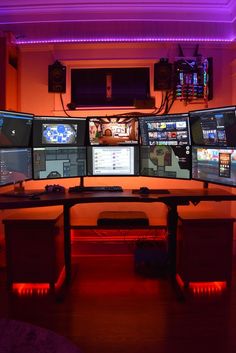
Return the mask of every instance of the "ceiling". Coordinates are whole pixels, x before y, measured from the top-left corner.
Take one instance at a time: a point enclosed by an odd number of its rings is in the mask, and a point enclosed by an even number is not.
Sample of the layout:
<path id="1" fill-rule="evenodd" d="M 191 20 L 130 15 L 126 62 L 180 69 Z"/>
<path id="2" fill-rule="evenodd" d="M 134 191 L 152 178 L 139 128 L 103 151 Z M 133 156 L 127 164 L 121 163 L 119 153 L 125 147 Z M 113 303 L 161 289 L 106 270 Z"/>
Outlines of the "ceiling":
<path id="1" fill-rule="evenodd" d="M 46 41 L 76 41 L 80 42 L 93 41 L 157 41 L 188 40 L 234 42 L 236 37 L 236 7 L 235 0 L 198 0 L 194 1 L 186 0 L 164 0 L 160 1 L 152 0 L 147 1 L 139 0 L 83 0 L 79 1 L 71 0 L 39 0 L 35 3 L 30 0 L 1 0 L 0 9 L 0 32 L 12 32 L 19 44 Z"/>

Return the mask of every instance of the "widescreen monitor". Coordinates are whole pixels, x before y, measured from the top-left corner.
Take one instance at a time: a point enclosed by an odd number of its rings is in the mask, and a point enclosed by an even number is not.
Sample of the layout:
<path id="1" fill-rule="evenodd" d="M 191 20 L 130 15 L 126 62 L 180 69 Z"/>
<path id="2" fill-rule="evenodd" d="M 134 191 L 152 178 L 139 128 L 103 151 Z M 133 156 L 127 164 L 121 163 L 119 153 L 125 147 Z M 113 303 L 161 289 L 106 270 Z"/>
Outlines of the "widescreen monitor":
<path id="1" fill-rule="evenodd" d="M 79 147 L 43 147 L 33 148 L 33 177 L 35 180 L 42 179 L 48 179 L 67 178 L 85 176 L 86 174 L 86 147 L 81 146 Z"/>
<path id="2" fill-rule="evenodd" d="M 90 146 L 87 153 L 88 175 L 93 176 L 130 176 L 139 175 L 139 150 L 138 146 Z"/>
<path id="3" fill-rule="evenodd" d="M 30 143 L 32 126 L 33 118 L 32 114 L 0 110 L 0 147 L 29 147 Z"/>
<path id="4" fill-rule="evenodd" d="M 145 146 L 158 145 L 170 145 L 174 146 L 181 145 L 190 145 L 190 140 L 189 121 L 187 112 L 182 114 L 173 114 L 158 116 L 152 116 L 140 117 L 139 120 L 141 140 L 141 144 Z"/>
<path id="5" fill-rule="evenodd" d="M 220 147 L 223 146 L 236 147 L 236 106 L 228 106 L 230 107 L 215 108 L 203 110 L 193 111 L 189 113 L 190 119 L 190 126 L 192 141 L 192 145 L 203 146 L 216 146 Z"/>
<path id="6" fill-rule="evenodd" d="M 140 153 L 140 173 L 142 176 L 161 177 L 165 178 L 182 179 L 191 179 L 191 150 L 190 146 L 156 146 L 141 146 Z"/>
<path id="7" fill-rule="evenodd" d="M 113 117 L 88 117 L 89 140 L 89 144 L 92 145 L 137 145 L 139 141 L 139 136 L 138 121 L 137 117 L 129 116 L 117 116 Z"/>
<path id="8" fill-rule="evenodd" d="M 38 116 L 34 118 L 33 127 L 33 147 L 73 146 L 85 146 L 86 130 L 86 118 L 77 118 L 55 117 L 38 117 Z"/>
<path id="9" fill-rule="evenodd" d="M 192 146 L 192 179 L 196 180 L 231 186 L 236 186 L 236 149 L 224 147 L 220 148 L 206 147 L 202 147 Z"/>
<path id="10" fill-rule="evenodd" d="M 14 184 L 23 181 L 28 180 L 32 178 L 32 152 L 31 148 L 0 148 L 0 186 L 4 186 L 10 184 Z"/>

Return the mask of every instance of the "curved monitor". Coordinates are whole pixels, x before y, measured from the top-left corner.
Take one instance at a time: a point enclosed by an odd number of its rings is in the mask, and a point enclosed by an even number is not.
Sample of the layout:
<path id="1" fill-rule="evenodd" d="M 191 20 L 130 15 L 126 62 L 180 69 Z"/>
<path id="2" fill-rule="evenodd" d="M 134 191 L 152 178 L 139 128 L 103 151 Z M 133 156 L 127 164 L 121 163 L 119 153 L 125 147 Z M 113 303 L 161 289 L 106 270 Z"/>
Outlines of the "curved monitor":
<path id="1" fill-rule="evenodd" d="M 192 179 L 202 181 L 236 187 L 236 149 L 224 147 L 223 148 L 205 147 L 200 147 L 192 146 Z"/>
<path id="2" fill-rule="evenodd" d="M 10 184 L 14 184 L 23 181 L 28 180 L 32 178 L 32 152 L 31 148 L 0 148 L 0 161 L 1 159 L 0 168 L 0 186 L 4 186 Z"/>
<path id="3" fill-rule="evenodd" d="M 139 141 L 139 136 L 138 121 L 137 117 L 131 116 L 117 116 L 113 117 L 88 117 L 89 137 L 89 145 L 108 145 L 112 146 L 117 145 L 137 145 Z"/>
<path id="4" fill-rule="evenodd" d="M 89 146 L 87 153 L 88 175 L 93 176 L 130 176 L 139 175 L 139 150 L 138 146 Z"/>
<path id="5" fill-rule="evenodd" d="M 236 147 L 236 106 L 230 106 L 228 107 L 216 108 L 201 110 L 193 111 L 189 113 L 190 119 L 190 126 L 192 141 L 192 145 L 203 146 L 219 146 L 217 147 L 225 146 Z"/>
<path id="6" fill-rule="evenodd" d="M 187 112 L 182 114 L 171 114 L 159 116 L 148 116 L 139 118 L 140 129 L 141 139 L 141 144 L 145 146 L 158 145 L 170 145 L 174 146 L 181 145 L 189 145 L 190 143 L 189 118 Z"/>
<path id="7" fill-rule="evenodd" d="M 31 133 L 33 120 L 33 116 L 32 114 L 0 110 L 0 147 L 29 147 L 31 138 Z"/>
<path id="8" fill-rule="evenodd" d="M 180 179 L 191 179 L 191 151 L 190 146 L 141 146 L 140 153 L 140 174 L 143 176 L 161 177 L 165 178 Z"/>
<path id="9" fill-rule="evenodd" d="M 55 117 L 38 117 L 38 116 L 34 118 L 33 127 L 33 146 L 38 147 L 68 146 L 85 146 L 86 128 L 86 118 L 77 118 Z"/>

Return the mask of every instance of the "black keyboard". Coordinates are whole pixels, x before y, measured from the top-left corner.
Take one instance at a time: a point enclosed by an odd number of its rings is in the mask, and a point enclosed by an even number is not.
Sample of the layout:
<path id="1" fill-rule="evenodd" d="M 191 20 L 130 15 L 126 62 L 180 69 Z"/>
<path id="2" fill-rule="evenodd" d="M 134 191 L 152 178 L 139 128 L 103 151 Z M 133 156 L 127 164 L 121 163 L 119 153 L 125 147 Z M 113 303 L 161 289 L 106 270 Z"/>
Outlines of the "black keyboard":
<path id="1" fill-rule="evenodd" d="M 72 193 L 89 192 L 122 192 L 123 190 L 124 189 L 120 186 L 73 186 L 75 187 L 70 187 L 68 191 L 70 192 L 68 193 Z"/>

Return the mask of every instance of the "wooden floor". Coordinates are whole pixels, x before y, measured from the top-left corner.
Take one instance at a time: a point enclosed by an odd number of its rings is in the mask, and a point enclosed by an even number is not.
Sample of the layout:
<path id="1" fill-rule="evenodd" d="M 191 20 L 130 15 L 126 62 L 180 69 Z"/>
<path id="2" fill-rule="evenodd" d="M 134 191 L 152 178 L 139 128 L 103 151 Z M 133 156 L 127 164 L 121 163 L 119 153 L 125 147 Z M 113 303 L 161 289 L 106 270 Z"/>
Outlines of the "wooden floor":
<path id="1" fill-rule="evenodd" d="M 218 353 L 236 352 L 236 272 L 235 270 L 232 286 L 228 291 L 222 294 L 194 296 L 188 293 L 182 298 L 176 290 L 169 278 L 151 278 L 143 277 L 135 273 L 132 254 L 106 255 L 78 256 L 73 258 L 74 277 L 71 284 L 64 293 L 64 298 L 58 299 L 49 296 L 41 297 L 17 297 L 8 295 L 5 286 L 5 270 L 0 270 L 0 308 L 1 316 L 28 322 L 47 328 L 66 337 L 76 344 L 85 353 L 199 353 L 211 352 Z"/>

